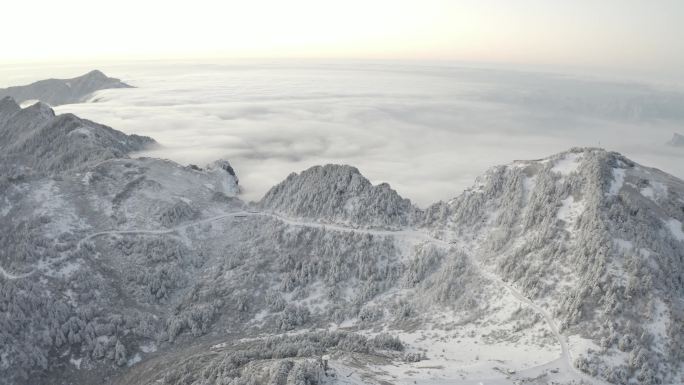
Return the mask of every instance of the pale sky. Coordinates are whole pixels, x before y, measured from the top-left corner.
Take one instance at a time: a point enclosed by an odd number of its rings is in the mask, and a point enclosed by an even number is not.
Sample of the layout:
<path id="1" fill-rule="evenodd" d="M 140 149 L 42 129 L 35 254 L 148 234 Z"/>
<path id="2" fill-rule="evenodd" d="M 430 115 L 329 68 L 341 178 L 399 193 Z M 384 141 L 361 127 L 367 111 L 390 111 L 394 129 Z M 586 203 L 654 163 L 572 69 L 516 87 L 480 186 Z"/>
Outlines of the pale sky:
<path id="1" fill-rule="evenodd" d="M 213 57 L 330 57 L 387 59 L 452 60 L 482 62 L 599 67 L 652 72 L 670 72 L 679 75 L 684 67 L 684 0 L 451 0 L 251 0 L 247 1 L 215 0 L 176 1 L 172 0 L 34 0 L 28 1 L 12 0 L 2 3 L 2 29 L 3 35 L 0 63 L 92 59 L 131 59 Z"/>

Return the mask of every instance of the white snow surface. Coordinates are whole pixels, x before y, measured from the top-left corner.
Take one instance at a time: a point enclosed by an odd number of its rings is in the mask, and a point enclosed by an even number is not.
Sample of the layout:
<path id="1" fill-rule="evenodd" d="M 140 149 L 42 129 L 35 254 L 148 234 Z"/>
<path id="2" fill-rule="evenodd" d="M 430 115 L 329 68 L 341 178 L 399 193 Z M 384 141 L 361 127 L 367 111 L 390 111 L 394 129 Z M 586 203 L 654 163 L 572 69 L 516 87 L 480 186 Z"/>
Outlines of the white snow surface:
<path id="1" fill-rule="evenodd" d="M 653 200 L 665 199 L 667 196 L 667 187 L 664 183 L 656 181 L 649 181 L 649 185 L 644 187 L 640 190 L 641 194 L 650 199 Z"/>
<path id="2" fill-rule="evenodd" d="M 139 354 L 141 353 L 135 353 L 131 358 L 127 360 L 126 365 L 129 367 L 133 366 L 138 363 L 142 361 L 142 356 Z"/>
<path id="3" fill-rule="evenodd" d="M 676 239 L 680 241 L 684 241 L 684 231 L 682 227 L 682 222 L 676 219 L 672 218 L 670 218 L 670 219 L 666 221 L 667 226 L 671 233 L 675 238 Z"/>
<path id="4" fill-rule="evenodd" d="M 76 367 L 76 369 L 81 369 L 81 366 L 82 358 L 78 358 L 76 359 L 72 357 L 71 356 L 70 361 L 69 359 L 70 363 Z"/>
<path id="5" fill-rule="evenodd" d="M 576 193 L 562 182 L 575 183 L 580 160 L 603 156 L 604 152 L 566 152 L 554 166 L 551 175 L 532 175 L 534 162 L 514 170 L 499 168 L 512 175 L 492 173 L 479 187 L 435 209 L 436 222 L 425 225 L 409 217 L 405 226 L 370 227 L 320 218 L 290 216 L 276 210 L 236 203 L 237 179 L 224 168 L 201 170 L 155 159 L 119 159 L 102 162 L 84 174 L 75 175 L 75 185 L 50 179 L 28 185 L 26 197 L 37 213 L 50 219 L 41 224 L 42 233 L 51 239 L 63 237 L 73 244 L 77 258 L 65 253 L 38 260 L 29 273 L 17 274 L 0 267 L 0 273 L 9 280 L 46 276 L 66 282 L 81 269 L 88 268 L 88 258 L 104 263 L 97 251 L 120 242 L 135 255 L 138 238 L 151 237 L 156 239 L 178 241 L 178 247 L 201 248 L 203 258 L 212 253 L 212 236 L 229 238 L 243 230 L 245 239 L 270 240 L 260 231 L 273 231 L 282 243 L 265 244 L 269 250 L 275 245 L 287 244 L 289 233 L 298 237 L 297 245 L 316 240 L 320 232 L 325 243 L 343 235 L 354 242 L 363 239 L 373 246 L 388 238 L 391 246 L 391 260 L 378 260 L 377 265 L 405 266 L 415 262 L 421 268 L 418 252 L 434 248 L 439 259 L 426 261 L 427 268 L 448 266 L 449 261 L 465 269 L 460 274 L 479 281 L 469 282 L 468 289 L 480 291 L 485 301 L 479 316 L 468 320 L 462 312 L 435 305 L 420 316 L 420 325 L 397 327 L 388 322 L 374 329 L 363 329 L 361 317 L 352 313 L 329 329 L 350 330 L 372 336 L 381 331 L 399 337 L 405 344 L 407 353 L 424 353 L 426 358 L 417 362 L 372 362 L 366 367 L 378 380 L 404 384 L 491 383 L 500 385 L 544 374 L 549 381 L 604 383 L 575 369 L 575 359 L 597 348 L 596 341 L 580 337 L 575 330 L 563 330 L 558 312 L 560 296 L 552 293 L 574 288 L 580 280 L 559 256 L 557 261 L 534 256 L 532 244 L 542 232 L 535 225 L 534 206 L 541 202 L 539 191 L 551 187 L 560 191 L 543 208 L 543 226 L 557 218 L 572 235 L 557 237 L 561 246 L 572 248 L 581 229 L 576 222 L 596 198 Z M 511 227 L 504 252 L 521 252 L 520 262 L 541 265 L 539 276 L 517 280 L 503 275 L 486 239 L 506 226 Z M 307 286 L 281 293 L 285 303 L 307 310 L 314 317 L 326 315 L 331 303 L 327 283 L 313 275 L 305 277 Z M 421 295 L 431 300 L 430 284 L 460 276 L 447 268 L 443 276 L 427 274 L 420 287 L 397 284 L 360 305 L 384 305 Z M 82 223 L 72 196 L 85 187 L 91 192 L 87 209 L 105 213 L 95 225 Z M 339 298 L 348 304 L 358 300 L 364 288 L 364 280 L 355 277 L 338 283 Z M 656 304 L 657 315 L 650 322 L 659 346 L 663 345 L 669 320 L 665 302 Z M 222 265 L 216 269 L 184 266 L 197 271 L 197 278 L 214 277 L 229 281 L 244 272 Z M 635 179 L 630 168 L 613 168 L 609 194 L 614 195 Z M 249 316 L 248 327 L 255 331 L 272 321 L 279 313 L 256 308 Z M 129 367 L 149 358 L 159 347 L 149 342 L 127 359 Z M 677 240 L 684 241 L 683 223 L 673 217 L 662 222 Z M 190 211 L 163 225 L 158 214 L 179 206 Z M 475 220 L 455 230 L 454 210 L 463 207 L 473 210 L 465 220 Z M 624 253 L 634 250 L 634 241 L 611 234 L 617 250 Z M 634 196 L 643 201 L 659 197 L 657 191 L 667 191 L 667 186 Z M 378 209 L 394 210 L 402 206 L 384 204 L 386 195 L 377 194 Z M 526 286 L 531 278 L 534 285 L 550 288 L 551 294 L 535 293 Z M 333 357 L 331 367 L 351 371 L 349 362 Z M 357 200 L 348 199 L 342 208 L 352 211 L 360 210 Z M 510 196 L 491 188 L 509 181 Z M 310 192 L 305 184 L 297 191 L 305 204 Z M 519 231 L 522 218 L 530 223 L 531 232 Z M 78 297 L 73 290 L 62 293 L 74 303 Z M 288 332 L 292 335 L 309 332 L 308 326 Z M 623 274 L 623 267 L 616 263 L 611 273 Z M 308 253 L 297 249 L 296 258 L 306 258 Z M 609 358 L 617 363 L 624 357 L 617 353 Z M 347 381 L 367 379 L 352 373 Z M 218 350 L 230 345 L 221 343 L 210 346 Z M 260 257 L 244 253 L 246 260 Z M 316 251 L 326 253 L 326 244 Z M 222 263 L 230 255 L 220 254 Z M 282 279 L 277 275 L 275 288 Z M 458 290 L 455 284 L 446 290 Z"/>
<path id="6" fill-rule="evenodd" d="M 622 188 L 624 183 L 625 175 L 625 169 L 621 168 L 613 168 L 612 172 L 613 180 L 610 186 L 608 191 L 608 195 L 612 195 L 613 196 L 618 194 Z"/>
<path id="7" fill-rule="evenodd" d="M 157 345 L 153 342 L 149 342 L 149 343 L 140 345 L 140 350 L 144 353 L 152 353 L 157 351 Z"/>
<path id="8" fill-rule="evenodd" d="M 584 204 L 581 200 L 579 201 L 575 201 L 574 197 L 571 195 L 562 201 L 562 206 L 558 210 L 557 214 L 557 218 L 564 221 L 566 223 L 568 228 L 571 228 L 574 224 L 579 216 L 584 210 Z"/>
<path id="9" fill-rule="evenodd" d="M 556 161 L 551 171 L 559 173 L 563 175 L 567 175 L 577 170 L 578 167 L 582 158 L 583 153 L 571 152 L 567 152 L 563 157 Z"/>

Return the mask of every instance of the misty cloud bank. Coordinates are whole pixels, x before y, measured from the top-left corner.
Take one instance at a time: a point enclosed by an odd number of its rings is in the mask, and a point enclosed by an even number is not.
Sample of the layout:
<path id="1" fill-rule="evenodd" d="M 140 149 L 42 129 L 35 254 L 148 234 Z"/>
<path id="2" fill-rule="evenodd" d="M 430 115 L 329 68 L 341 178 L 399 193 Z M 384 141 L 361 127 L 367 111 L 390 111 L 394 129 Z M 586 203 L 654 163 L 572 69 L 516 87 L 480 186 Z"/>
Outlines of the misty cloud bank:
<path id="1" fill-rule="evenodd" d="M 289 174 L 319 163 L 345 163 L 355 165 L 375 183 L 386 182 L 421 206 L 456 195 L 488 167 L 515 160 L 541 157 L 576 146 L 599 146 L 621 152 L 635 160 L 684 178 L 684 150 L 664 145 L 674 132 L 684 132 L 684 94 L 637 84 L 616 83 L 547 74 L 399 64 L 331 64 L 303 62 L 221 64 L 217 65 L 155 64 L 100 69 L 139 88 L 101 91 L 94 95 L 91 103 L 60 106 L 57 112 L 71 112 L 129 133 L 153 136 L 164 148 L 143 154 L 202 165 L 221 157 L 229 160 L 237 170 L 247 199 L 259 199 L 268 188 Z"/>

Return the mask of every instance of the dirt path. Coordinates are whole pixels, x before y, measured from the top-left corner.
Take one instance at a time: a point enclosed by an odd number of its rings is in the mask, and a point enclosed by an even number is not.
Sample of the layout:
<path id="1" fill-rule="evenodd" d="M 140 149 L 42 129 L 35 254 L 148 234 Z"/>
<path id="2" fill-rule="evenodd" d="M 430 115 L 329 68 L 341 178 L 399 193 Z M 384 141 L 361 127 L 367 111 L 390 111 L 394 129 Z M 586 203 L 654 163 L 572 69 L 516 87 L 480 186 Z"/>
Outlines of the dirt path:
<path id="1" fill-rule="evenodd" d="M 394 230 L 382 230 L 357 228 L 336 224 L 329 224 L 285 217 L 276 213 L 249 211 L 238 211 L 202 219 L 167 229 L 129 229 L 100 231 L 89 235 L 78 242 L 77 248 L 81 247 L 85 242 L 101 236 L 110 235 L 142 234 L 161 235 L 174 233 L 187 228 L 228 218 L 255 216 L 263 216 L 270 217 L 292 226 L 319 228 L 334 231 L 360 233 L 382 236 L 390 236 L 419 241 L 431 242 L 445 247 L 452 248 L 453 244 L 431 236 L 426 232 L 412 229 Z M 587 375 L 576 369 L 572 363 L 572 356 L 567 344 L 566 337 L 559 332 L 558 328 L 551 315 L 543 308 L 532 301 L 512 286 L 505 282 L 498 276 L 488 271 L 471 259 L 470 263 L 478 268 L 485 277 L 505 287 L 513 297 L 530 307 L 542 316 L 561 347 L 561 357 L 548 363 L 526 370 L 521 373 L 547 367 L 556 366 L 562 367 L 566 372 L 581 380 L 597 385 L 603 385 L 607 383 Z M 9 273 L 0 266 L 0 272 L 6 279 L 19 279 L 27 277 L 34 273 L 35 271 L 20 275 Z M 481 383 L 491 383 L 498 379 L 492 379 L 487 381 L 483 380 L 475 381 Z"/>

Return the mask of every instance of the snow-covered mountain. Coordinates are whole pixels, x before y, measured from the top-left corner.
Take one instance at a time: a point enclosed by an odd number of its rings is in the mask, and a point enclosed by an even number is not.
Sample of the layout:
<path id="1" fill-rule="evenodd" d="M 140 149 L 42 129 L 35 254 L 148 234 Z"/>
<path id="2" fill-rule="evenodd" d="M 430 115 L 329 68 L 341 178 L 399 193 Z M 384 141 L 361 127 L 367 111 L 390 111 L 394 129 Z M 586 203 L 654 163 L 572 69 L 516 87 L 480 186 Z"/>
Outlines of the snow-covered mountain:
<path id="1" fill-rule="evenodd" d="M 410 201 L 401 197 L 385 183 L 374 186 L 354 167 L 334 165 L 312 167 L 298 174 L 290 174 L 287 179 L 272 188 L 259 203 L 260 208 L 281 213 L 288 216 L 332 223 L 343 223 L 351 226 L 368 227 L 387 227 L 398 228 L 407 226 L 412 223 L 417 212 Z"/>
<path id="2" fill-rule="evenodd" d="M 54 111 L 44 103 L 38 102 L 31 106 L 23 109 L 10 97 L 0 99 L 0 171 L 5 175 L 17 176 L 25 174 L 63 171 L 82 167 L 109 159 L 125 157 L 129 153 L 142 150 L 156 143 L 152 138 L 134 135 L 126 135 L 109 127 L 79 118 L 72 114 L 55 115 Z"/>
<path id="3" fill-rule="evenodd" d="M 353 167 L 340 165 L 317 166 L 288 177 L 253 205 L 240 200 L 237 173 L 226 160 L 200 168 L 157 159 L 125 157 L 138 141 L 108 128 L 80 120 L 96 133 L 95 144 L 78 142 L 65 152 L 45 148 L 38 139 L 24 140 L 17 132 L 54 135 L 50 142 L 71 141 L 74 130 L 41 105 L 22 109 L 4 99 L 0 105 L 1 144 L 26 168 L 45 171 L 0 179 L 0 383 L 23 384 L 296 384 L 593 383 L 681 383 L 684 373 L 684 181 L 602 149 L 577 148 L 539 160 L 517 162 L 492 168 L 459 196 L 420 210 L 385 184 L 374 186 Z M 78 154 L 84 148 L 115 148 L 103 159 L 69 156 L 69 167 L 60 167 L 66 154 Z M 39 133 L 46 125 L 54 125 L 50 133 Z"/>
<path id="4" fill-rule="evenodd" d="M 8 87 L 4 89 L 0 89 L 0 98 L 9 97 L 13 98 L 18 103 L 22 103 L 26 101 L 39 101 L 54 106 L 65 104 L 81 102 L 88 96 L 97 90 L 116 88 L 131 88 L 131 86 L 115 78 L 108 77 L 99 70 L 94 70 L 81 76 L 69 79 L 48 79 L 35 82 L 28 85 Z"/>
<path id="5" fill-rule="evenodd" d="M 523 294 L 548 310 L 557 321 L 562 332 L 570 335 L 569 352 L 581 370 L 616 383 L 627 382 L 630 377 L 644 383 L 678 382 L 684 360 L 683 350 L 684 324 L 682 309 L 684 289 L 684 231 L 684 182 L 658 170 L 641 166 L 618 154 L 598 149 L 574 149 L 539 161 L 523 161 L 492 169 L 478 181 L 475 187 L 449 202 L 433 206 L 427 211 L 426 223 L 449 239 L 474 237 L 481 239 L 473 249 L 478 259 L 491 266 L 502 279 L 520 288 Z"/>

